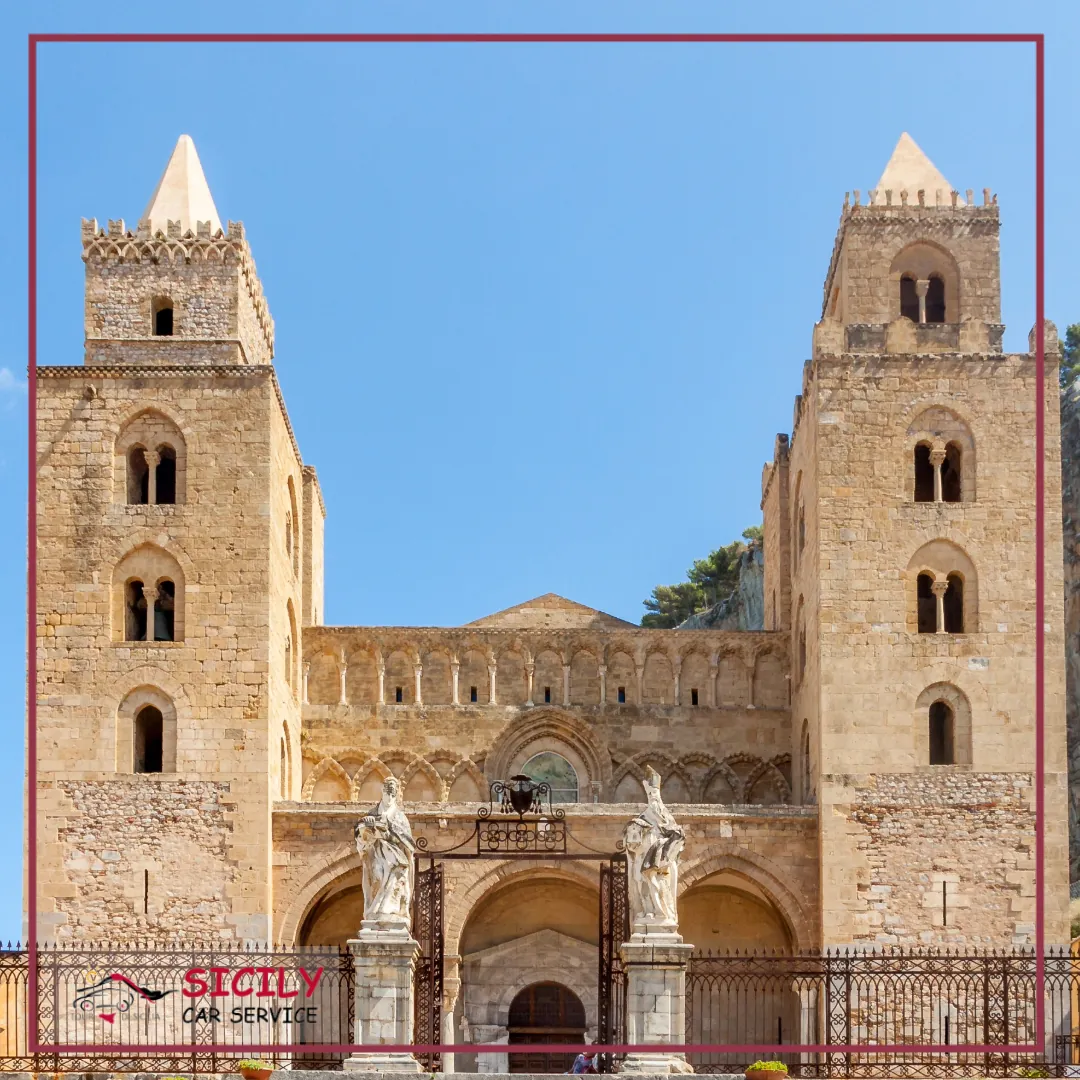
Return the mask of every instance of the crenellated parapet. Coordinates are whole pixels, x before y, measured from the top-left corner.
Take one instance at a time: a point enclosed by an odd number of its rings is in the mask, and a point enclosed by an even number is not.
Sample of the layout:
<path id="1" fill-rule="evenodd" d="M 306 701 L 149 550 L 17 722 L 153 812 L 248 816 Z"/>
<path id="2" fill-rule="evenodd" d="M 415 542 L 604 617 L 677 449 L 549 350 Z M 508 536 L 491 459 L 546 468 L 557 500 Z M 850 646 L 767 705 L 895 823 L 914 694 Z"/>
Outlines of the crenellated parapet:
<path id="1" fill-rule="evenodd" d="M 103 229 L 95 219 L 82 219 L 83 259 L 87 266 L 87 297 L 86 330 L 89 348 L 91 342 L 151 343 L 159 348 L 159 358 L 169 362 L 160 347 L 236 339 L 242 345 L 244 363 L 270 363 L 274 354 L 274 325 L 242 223 L 229 221 L 226 229 L 214 229 L 209 221 L 197 221 L 195 229 L 182 230 L 181 222 L 168 220 L 166 230 L 152 230 L 149 220 L 142 220 L 133 232 L 122 219 L 110 220 Z M 156 335 L 152 323 L 152 305 L 160 295 L 176 306 L 176 329 L 166 338 Z M 153 278 L 157 293 L 149 294 L 137 290 Z M 137 285 L 126 268 L 141 269 Z M 111 355 L 106 360 L 126 362 L 128 349 L 123 357 Z M 191 350 L 176 353 L 190 362 Z M 144 350 L 131 354 L 145 363 Z"/>

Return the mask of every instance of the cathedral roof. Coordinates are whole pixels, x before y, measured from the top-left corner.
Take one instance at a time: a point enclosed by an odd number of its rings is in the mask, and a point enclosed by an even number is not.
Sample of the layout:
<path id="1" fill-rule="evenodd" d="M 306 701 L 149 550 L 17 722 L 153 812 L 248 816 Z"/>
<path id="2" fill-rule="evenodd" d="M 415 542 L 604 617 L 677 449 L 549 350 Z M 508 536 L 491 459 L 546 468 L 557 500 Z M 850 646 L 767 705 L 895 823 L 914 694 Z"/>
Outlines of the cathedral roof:
<path id="1" fill-rule="evenodd" d="M 944 194 L 953 190 L 951 185 L 906 131 L 900 137 L 877 185 L 878 191 L 891 190 L 898 195 L 904 189 L 913 197 L 920 190 L 927 192 L 927 203 L 933 205 L 933 193 L 939 190 Z M 963 200 L 958 199 L 958 204 L 963 204 Z"/>
<path id="2" fill-rule="evenodd" d="M 180 221 L 181 232 L 197 231 L 197 223 L 209 221 L 212 235 L 222 228 L 220 220 L 192 139 L 186 134 L 180 136 L 158 184 L 140 220 L 149 220 L 152 233 L 167 232 L 167 221 Z"/>
<path id="3" fill-rule="evenodd" d="M 636 628 L 635 625 L 595 609 L 570 600 L 553 593 L 549 593 L 474 621 L 468 626 L 513 629 L 601 629 Z"/>

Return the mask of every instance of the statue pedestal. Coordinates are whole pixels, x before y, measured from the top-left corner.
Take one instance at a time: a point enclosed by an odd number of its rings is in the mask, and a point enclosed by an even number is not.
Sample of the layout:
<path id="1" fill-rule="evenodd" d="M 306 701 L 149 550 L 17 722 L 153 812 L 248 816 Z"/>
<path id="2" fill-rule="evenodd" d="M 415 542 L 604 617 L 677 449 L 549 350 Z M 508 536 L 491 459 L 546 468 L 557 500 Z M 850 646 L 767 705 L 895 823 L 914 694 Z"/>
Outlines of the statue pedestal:
<path id="1" fill-rule="evenodd" d="M 364 920 L 358 938 L 347 941 L 355 964 L 355 1019 L 354 1042 L 372 1049 L 353 1053 L 342 1065 L 347 1072 L 373 1072 L 418 1073 L 422 1071 L 419 1063 L 412 1054 L 379 1051 L 379 1045 L 403 1045 L 413 1042 L 413 974 L 420 947 L 410 934 L 407 924 L 389 925 Z"/>
<path id="2" fill-rule="evenodd" d="M 685 968 L 694 946 L 684 943 L 675 928 L 643 927 L 621 946 L 620 955 L 627 971 L 626 1023 L 628 1044 L 680 1044 L 685 1042 Z M 682 1053 L 657 1051 L 633 1051 L 627 1054 L 620 1072 L 651 1075 L 694 1072 Z"/>

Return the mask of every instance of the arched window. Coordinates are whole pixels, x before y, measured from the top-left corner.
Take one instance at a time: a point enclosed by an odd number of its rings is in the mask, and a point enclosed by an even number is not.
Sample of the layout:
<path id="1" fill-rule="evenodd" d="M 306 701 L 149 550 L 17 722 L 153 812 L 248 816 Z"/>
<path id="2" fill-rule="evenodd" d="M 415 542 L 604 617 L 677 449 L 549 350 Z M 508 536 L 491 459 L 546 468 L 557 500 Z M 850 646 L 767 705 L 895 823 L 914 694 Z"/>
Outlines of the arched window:
<path id="1" fill-rule="evenodd" d="M 125 623 L 124 640 L 131 641 L 147 641 L 147 605 L 142 581 L 134 579 L 126 583 L 124 589 L 125 613 Z"/>
<path id="2" fill-rule="evenodd" d="M 161 445 L 157 451 L 159 460 L 155 470 L 155 502 L 160 505 L 176 503 L 176 482 L 177 466 L 175 449 L 168 445 Z"/>
<path id="3" fill-rule="evenodd" d="M 946 633 L 964 633 L 963 577 L 957 573 L 951 573 L 947 575 L 948 586 L 943 599 L 944 629 Z"/>
<path id="4" fill-rule="evenodd" d="M 945 458 L 941 466 L 942 501 L 947 502 L 960 502 L 962 497 L 961 488 L 962 464 L 962 449 L 958 442 L 951 442 L 946 445 L 945 452 Z"/>
<path id="5" fill-rule="evenodd" d="M 798 514 L 798 552 L 801 558 L 805 545 L 805 537 L 806 533 L 805 522 L 805 512 L 804 507 L 800 504 Z"/>
<path id="6" fill-rule="evenodd" d="M 954 716 L 953 711 L 945 701 L 937 700 L 930 705 L 928 714 L 929 728 L 929 764 L 934 765 L 949 765 L 955 763 L 955 747 Z"/>
<path id="7" fill-rule="evenodd" d="M 925 301 L 926 323 L 942 323 L 946 322 L 945 284 L 941 274 L 931 273 L 929 277 L 929 281 Z"/>
<path id="8" fill-rule="evenodd" d="M 294 481 L 290 475 L 287 482 L 289 498 L 289 508 L 287 512 L 287 521 L 286 525 L 287 533 L 286 541 L 288 554 L 290 558 L 294 575 L 299 573 L 299 514 Z"/>
<path id="9" fill-rule="evenodd" d="M 552 803 L 567 802 L 577 802 L 579 797 L 579 787 L 577 774 L 570 762 L 560 755 L 551 751 L 543 751 L 530 758 L 522 767 L 522 773 L 536 782 L 549 783 L 551 790 L 551 799 Z"/>
<path id="10" fill-rule="evenodd" d="M 135 773 L 161 773 L 163 769 L 163 747 L 164 723 L 161 711 L 153 706 L 145 706 L 136 715 L 134 729 L 133 763 Z"/>
<path id="11" fill-rule="evenodd" d="M 923 442 L 916 445 L 914 453 L 914 502 L 933 502 L 935 498 L 935 485 L 934 468 L 930 461 L 931 449 L 930 444 Z"/>
<path id="12" fill-rule="evenodd" d="M 936 600 L 932 590 L 933 576 L 926 573 L 918 574 L 917 585 L 917 633 L 935 633 L 937 629 Z"/>
<path id="13" fill-rule="evenodd" d="M 810 750 L 810 737 L 808 720 L 804 720 L 802 727 L 801 754 L 802 761 L 801 776 L 802 786 L 801 793 L 802 803 L 807 804 L 811 803 L 812 788 Z"/>
<path id="14" fill-rule="evenodd" d="M 112 634 L 115 641 L 182 641 L 184 637 L 183 598 L 184 576 L 182 568 L 172 554 L 152 544 L 145 544 L 131 550 L 113 569 Z"/>
<path id="15" fill-rule="evenodd" d="M 172 336 L 174 332 L 174 308 L 171 300 L 164 297 L 157 297 L 152 302 L 152 310 L 153 332 L 154 336 Z"/>
<path id="16" fill-rule="evenodd" d="M 915 277 L 909 274 L 903 274 L 900 279 L 900 315 L 909 319 L 914 323 L 919 324 L 919 301 Z"/>
<path id="17" fill-rule="evenodd" d="M 146 461 L 145 450 L 142 446 L 133 447 L 127 457 L 127 503 L 134 505 L 144 505 L 148 503 L 149 489 L 149 469 Z"/>
<path id="18" fill-rule="evenodd" d="M 280 769 L 279 784 L 280 798 L 284 800 L 287 796 L 287 766 L 286 743 L 283 736 L 280 742 Z"/>
<path id="19" fill-rule="evenodd" d="M 173 641 L 175 632 L 175 607 L 176 597 L 175 584 L 167 579 L 161 579 L 157 585 L 157 595 L 154 605 L 154 641 Z"/>
<path id="20" fill-rule="evenodd" d="M 294 642 L 298 642 L 296 621 L 292 603 L 290 599 L 287 603 L 287 632 L 285 644 L 285 674 L 287 683 L 293 692 L 293 696 L 297 697 L 297 655 L 299 648 L 294 648 Z"/>
<path id="21" fill-rule="evenodd" d="M 977 633 L 979 629 L 978 608 L 978 584 L 976 568 L 967 553 L 953 542 L 939 538 L 922 545 L 910 559 L 906 570 L 905 587 L 908 607 L 907 630 L 922 633 Z"/>
<path id="22" fill-rule="evenodd" d="M 114 500 L 132 505 L 171 505 L 184 502 L 186 475 L 186 448 L 184 436 L 175 422 L 158 410 L 148 409 L 129 419 L 117 435 L 114 451 Z"/>

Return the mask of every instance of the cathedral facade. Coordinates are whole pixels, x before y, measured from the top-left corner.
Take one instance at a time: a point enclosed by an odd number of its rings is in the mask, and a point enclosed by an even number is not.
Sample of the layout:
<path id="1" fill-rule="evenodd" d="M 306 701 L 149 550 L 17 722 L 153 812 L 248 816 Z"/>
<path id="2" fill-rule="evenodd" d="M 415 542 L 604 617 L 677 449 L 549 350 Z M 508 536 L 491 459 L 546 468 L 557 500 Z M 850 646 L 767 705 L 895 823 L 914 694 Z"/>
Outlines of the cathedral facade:
<path id="1" fill-rule="evenodd" d="M 274 371 L 274 327 L 242 224 L 220 220 L 191 140 L 182 136 L 138 226 L 84 220 L 85 362 L 37 369 L 37 917 L 39 940 L 225 939 L 333 946 L 355 937 L 364 908 L 354 826 L 391 774 L 400 780 L 411 825 L 432 851 L 468 844 L 493 782 L 522 774 L 547 783 L 580 850 L 614 853 L 650 766 L 687 837 L 679 883 L 680 932 L 696 949 L 801 951 L 833 946 L 1010 947 L 1035 943 L 1035 648 L 1041 634 L 1045 651 L 1045 941 L 1066 943 L 1068 896 L 1060 448 L 1055 364 L 1037 385 L 1034 355 L 1002 352 L 998 202 L 959 195 L 905 134 L 873 191 L 845 200 L 790 435 L 779 435 L 763 475 L 765 622 L 763 631 L 647 630 L 551 593 L 456 628 L 324 625 L 324 498 L 313 466 L 304 463 Z M 531 985 L 565 985 L 596 1032 L 597 867 L 588 861 L 489 859 L 447 863 L 444 924 L 446 1030 L 478 1043 L 505 1037 L 511 1005 Z M 1035 435 L 1037 394 L 1045 412 L 1045 552 L 1036 548 Z M 1035 625 L 1035 566 L 1044 560 L 1046 623 Z"/>

